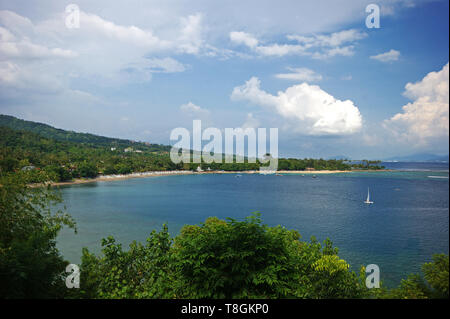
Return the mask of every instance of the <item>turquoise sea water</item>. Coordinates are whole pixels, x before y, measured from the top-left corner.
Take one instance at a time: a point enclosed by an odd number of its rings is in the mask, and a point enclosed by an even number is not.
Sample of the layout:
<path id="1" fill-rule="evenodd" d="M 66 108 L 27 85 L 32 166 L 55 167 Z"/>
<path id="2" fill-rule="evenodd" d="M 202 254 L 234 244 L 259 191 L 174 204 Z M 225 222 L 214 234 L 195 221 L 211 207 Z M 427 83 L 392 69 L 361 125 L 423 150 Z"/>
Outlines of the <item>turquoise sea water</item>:
<path id="1" fill-rule="evenodd" d="M 264 223 L 271 225 L 282 225 L 290 229 L 297 229 L 306 241 L 313 235 L 322 241 L 328 236 L 340 250 L 339 254 L 357 270 L 361 265 L 376 264 L 380 267 L 382 279 L 387 286 L 397 285 L 407 274 L 420 271 L 420 265 L 430 260 L 433 253 L 449 253 L 449 184 L 448 166 L 390 172 L 358 172 L 324 175 L 287 175 L 283 176 L 251 174 L 242 174 L 241 178 L 232 174 L 219 174 L 153 177 L 70 186 L 61 188 L 65 206 L 78 223 L 78 235 L 64 228 L 58 239 L 58 246 L 66 259 L 73 263 L 79 263 L 82 246 L 99 253 L 101 238 L 113 235 L 126 246 L 133 240 L 144 241 L 152 229 L 159 229 L 166 222 L 172 235 L 176 235 L 184 224 L 195 224 L 203 222 L 208 216 L 227 217 L 242 219 L 256 211 L 261 212 Z M 374 205 L 363 204 L 369 186 Z"/>

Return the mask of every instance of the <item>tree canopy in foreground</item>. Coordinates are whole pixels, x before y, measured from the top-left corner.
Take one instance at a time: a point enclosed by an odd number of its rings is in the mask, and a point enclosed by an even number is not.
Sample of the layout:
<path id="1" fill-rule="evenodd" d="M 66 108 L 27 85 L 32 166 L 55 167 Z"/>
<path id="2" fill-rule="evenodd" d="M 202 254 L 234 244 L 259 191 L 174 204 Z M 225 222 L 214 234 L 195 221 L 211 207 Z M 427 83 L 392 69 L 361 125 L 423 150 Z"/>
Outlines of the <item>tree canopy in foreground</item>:
<path id="1" fill-rule="evenodd" d="M 449 270 L 448 255 L 435 255 L 433 261 L 424 265 L 423 270 L 425 279 L 418 275 L 412 275 L 402 282 L 399 287 L 391 290 L 385 288 L 369 289 L 365 287 L 365 270 L 363 266 L 358 274 L 350 270 L 349 264 L 338 256 L 338 250 L 328 238 L 322 245 L 313 238 L 308 242 L 302 241 L 299 232 L 279 226 L 273 228 L 263 224 L 258 214 L 254 214 L 241 222 L 233 219 L 221 220 L 213 216 L 200 225 L 185 225 L 179 235 L 172 239 L 165 225 L 160 232 L 152 231 L 145 244 L 133 242 L 127 251 L 111 237 L 103 240 L 102 254 L 98 257 L 84 248 L 81 269 L 81 288 L 78 297 L 87 298 L 448 298 L 448 277 Z"/>

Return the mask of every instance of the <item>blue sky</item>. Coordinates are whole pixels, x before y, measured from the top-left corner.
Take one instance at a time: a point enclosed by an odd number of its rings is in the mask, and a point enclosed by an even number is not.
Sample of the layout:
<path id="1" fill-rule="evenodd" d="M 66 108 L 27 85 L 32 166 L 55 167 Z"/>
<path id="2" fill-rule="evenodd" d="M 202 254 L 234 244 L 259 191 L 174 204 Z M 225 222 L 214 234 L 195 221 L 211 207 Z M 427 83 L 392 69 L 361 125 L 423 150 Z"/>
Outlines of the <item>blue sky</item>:
<path id="1" fill-rule="evenodd" d="M 449 113 L 448 90 L 449 31 L 448 1 L 416 0 L 355 1 L 232 1 L 222 2 L 199 0 L 188 3 L 181 1 L 74 1 L 80 10 L 80 27 L 70 29 L 65 26 L 67 1 L 4 1 L 0 3 L 0 113 L 47 123 L 61 128 L 112 136 L 168 144 L 171 130 L 177 127 L 192 128 L 192 119 L 201 119 L 205 127 L 279 127 L 279 155 L 298 157 L 326 157 L 344 155 L 354 158 L 383 158 L 425 152 L 447 154 Z M 380 28 L 367 29 L 365 6 L 375 2 L 381 9 Z"/>

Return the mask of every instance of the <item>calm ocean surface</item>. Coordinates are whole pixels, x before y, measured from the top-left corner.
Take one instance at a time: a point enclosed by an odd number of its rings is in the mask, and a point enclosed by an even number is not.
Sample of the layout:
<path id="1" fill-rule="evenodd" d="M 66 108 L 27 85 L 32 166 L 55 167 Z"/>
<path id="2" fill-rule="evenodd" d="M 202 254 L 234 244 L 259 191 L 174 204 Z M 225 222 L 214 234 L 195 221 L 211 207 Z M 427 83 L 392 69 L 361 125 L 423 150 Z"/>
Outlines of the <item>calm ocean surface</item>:
<path id="1" fill-rule="evenodd" d="M 238 178 L 233 174 L 170 176 L 143 178 L 69 186 L 61 188 L 63 199 L 69 213 L 76 219 L 79 233 L 64 229 L 58 239 L 58 247 L 67 260 L 73 263 L 80 263 L 81 247 L 88 247 L 91 251 L 100 252 L 100 239 L 112 235 L 126 246 L 133 240 L 144 241 L 152 229 L 160 229 L 163 223 L 168 223 L 170 233 L 175 236 L 183 225 L 200 223 L 210 216 L 241 219 L 256 211 L 262 214 L 263 222 L 271 226 L 279 225 L 298 230 L 306 241 L 313 235 L 322 242 L 328 236 L 339 249 L 339 255 L 352 265 L 353 270 L 358 270 L 360 265 L 377 264 L 380 268 L 382 281 L 388 286 L 397 285 L 408 273 L 419 272 L 422 264 L 430 260 L 433 253 L 449 253 L 449 179 L 448 164 L 432 163 L 383 163 L 389 168 L 402 170 L 393 172 L 369 172 L 320 175 L 315 178 L 310 175 L 263 176 L 256 174 L 244 174 Z M 363 201 L 367 195 L 367 187 L 370 187 L 373 205 L 365 205 Z"/>

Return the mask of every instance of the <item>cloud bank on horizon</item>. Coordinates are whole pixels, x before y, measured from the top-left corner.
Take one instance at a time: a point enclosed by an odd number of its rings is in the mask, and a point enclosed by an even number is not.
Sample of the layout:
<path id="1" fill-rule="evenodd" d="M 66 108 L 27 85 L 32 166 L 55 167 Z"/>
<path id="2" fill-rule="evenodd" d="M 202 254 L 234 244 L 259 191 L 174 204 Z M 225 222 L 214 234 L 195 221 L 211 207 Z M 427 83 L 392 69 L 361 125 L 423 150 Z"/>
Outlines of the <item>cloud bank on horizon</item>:
<path id="1" fill-rule="evenodd" d="M 145 5 L 133 0 L 126 5 L 101 1 L 79 1 L 80 28 L 65 27 L 65 7 L 51 1 L 43 0 L 33 4 L 23 1 L 3 1 L 0 5 L 0 112 L 65 128 L 106 135 L 167 143 L 170 129 L 182 125 L 189 127 L 189 120 L 196 117 L 219 127 L 279 127 L 288 147 L 280 152 L 291 155 L 305 154 L 305 149 L 299 150 L 306 137 L 315 141 L 308 151 L 319 157 L 345 153 L 351 156 L 385 156 L 410 153 L 419 150 L 441 153 L 448 152 L 449 109 L 448 76 L 448 31 L 427 23 L 437 14 L 444 25 L 448 25 L 448 14 L 440 7 L 449 5 L 445 1 L 417 0 L 380 0 L 382 24 L 380 30 L 368 29 L 364 26 L 366 1 L 347 0 L 343 3 L 322 0 L 311 2 L 283 1 L 276 4 L 270 1 L 227 2 L 219 5 L 208 1 L 199 1 L 189 6 L 181 1 L 150 1 Z M 417 39 L 431 42 L 413 44 L 405 35 L 416 30 Z M 423 14 L 420 24 L 414 16 L 418 10 Z M 409 20 L 416 22 L 403 30 L 401 26 Z M 421 39 L 419 31 L 423 29 L 428 32 Z M 435 49 L 423 50 L 433 45 Z"/>

